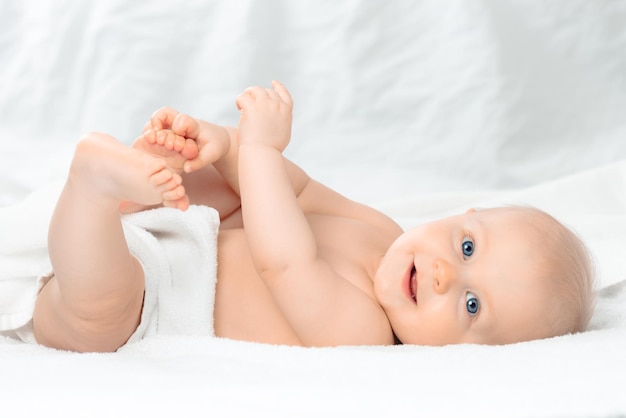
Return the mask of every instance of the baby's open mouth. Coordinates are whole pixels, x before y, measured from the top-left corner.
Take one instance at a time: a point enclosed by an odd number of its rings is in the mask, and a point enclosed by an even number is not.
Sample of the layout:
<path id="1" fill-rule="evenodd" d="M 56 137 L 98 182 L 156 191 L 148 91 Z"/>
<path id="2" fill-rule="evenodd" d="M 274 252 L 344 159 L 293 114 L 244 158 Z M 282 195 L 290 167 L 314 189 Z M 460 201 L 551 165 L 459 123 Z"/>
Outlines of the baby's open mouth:
<path id="1" fill-rule="evenodd" d="M 417 288 L 417 277 L 416 279 L 417 272 L 415 266 L 413 266 L 411 271 L 410 278 L 410 289 L 411 297 L 416 304 L 417 302 L 416 296 Z"/>

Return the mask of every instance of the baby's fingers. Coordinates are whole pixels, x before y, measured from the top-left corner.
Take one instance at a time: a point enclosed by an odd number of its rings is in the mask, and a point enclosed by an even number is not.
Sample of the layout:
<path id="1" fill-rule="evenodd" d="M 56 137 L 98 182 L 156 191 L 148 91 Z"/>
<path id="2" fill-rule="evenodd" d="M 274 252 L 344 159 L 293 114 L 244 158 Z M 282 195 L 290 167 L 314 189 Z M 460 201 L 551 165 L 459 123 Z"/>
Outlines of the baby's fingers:
<path id="1" fill-rule="evenodd" d="M 250 89 L 247 89 L 237 97 L 236 100 L 237 109 L 240 110 L 240 111 L 254 103 L 255 99 L 252 92 L 251 93 Z"/>
<path id="2" fill-rule="evenodd" d="M 172 131 L 179 135 L 183 137 L 192 139 L 197 140 L 200 133 L 200 126 L 196 120 L 190 116 L 180 113 L 175 116 L 175 117 L 172 123 Z"/>
<path id="3" fill-rule="evenodd" d="M 171 129 L 173 125 L 175 119 L 179 112 L 169 107 L 164 107 L 154 112 L 150 119 L 150 127 L 155 130 L 167 129 Z"/>
<path id="4" fill-rule="evenodd" d="M 237 108 L 241 110 L 257 101 L 271 97 L 267 89 L 259 86 L 252 86 L 254 87 L 249 87 L 242 93 L 238 96 L 236 100 Z"/>
<path id="5" fill-rule="evenodd" d="M 272 86 L 273 90 L 277 93 L 281 100 L 290 106 L 293 106 L 293 101 L 291 96 L 289 92 L 283 84 L 276 80 L 272 80 Z"/>
<path id="6" fill-rule="evenodd" d="M 228 142 L 218 141 L 213 141 L 208 143 L 199 150 L 197 157 L 194 155 L 195 158 L 189 158 L 184 164 L 183 169 L 187 174 L 198 170 L 205 166 L 214 163 L 224 156 L 228 151 L 229 146 Z"/>
<path id="7" fill-rule="evenodd" d="M 183 169 L 185 173 L 191 173 L 196 171 L 209 164 L 200 157 L 196 157 L 196 158 L 189 160 L 185 161 L 184 166 L 183 164 Z"/>
<path id="8" fill-rule="evenodd" d="M 210 147 L 204 147 L 200 152 L 197 157 L 188 160 L 184 162 L 183 169 L 185 173 L 191 173 L 196 171 L 216 161 L 220 157 L 215 157 L 212 152 L 208 148 Z"/>
<path id="9" fill-rule="evenodd" d="M 152 130 L 152 123 L 153 122 L 149 121 L 144 125 L 142 132 L 142 133 L 146 133 L 148 130 Z"/>

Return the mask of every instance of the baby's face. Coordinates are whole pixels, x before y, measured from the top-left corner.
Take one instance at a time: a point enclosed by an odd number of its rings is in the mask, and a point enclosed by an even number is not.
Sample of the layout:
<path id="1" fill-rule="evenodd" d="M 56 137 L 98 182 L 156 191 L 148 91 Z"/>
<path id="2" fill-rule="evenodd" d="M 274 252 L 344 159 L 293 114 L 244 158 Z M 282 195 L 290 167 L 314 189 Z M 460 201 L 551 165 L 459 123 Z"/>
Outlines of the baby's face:
<path id="1" fill-rule="evenodd" d="M 512 209 L 488 209 L 477 211 L 469 211 L 465 214 L 422 225 L 405 233 L 394 242 L 382 260 L 374 279 L 376 296 L 384 309 L 398 338 L 405 344 L 440 345 L 459 343 L 502 344 L 537 338 L 547 332 L 542 318 L 549 303 L 537 266 L 542 257 L 536 229 L 530 227 L 528 214 Z"/>

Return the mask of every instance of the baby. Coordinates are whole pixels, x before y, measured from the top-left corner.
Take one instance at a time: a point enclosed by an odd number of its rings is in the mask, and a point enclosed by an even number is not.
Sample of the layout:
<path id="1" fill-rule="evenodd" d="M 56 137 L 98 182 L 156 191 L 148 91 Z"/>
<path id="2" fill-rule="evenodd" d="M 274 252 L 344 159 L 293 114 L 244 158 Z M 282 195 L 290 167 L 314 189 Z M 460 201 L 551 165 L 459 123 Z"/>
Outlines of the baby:
<path id="1" fill-rule="evenodd" d="M 132 149 L 103 134 L 90 134 L 78 144 L 66 182 L 49 227 L 49 253 L 55 274 L 38 293 L 33 322 L 36 342 L 52 347 L 80 351 L 113 351 L 124 345 L 141 320 L 145 284 L 143 268 L 128 250 L 119 214 L 161 205 L 186 210 L 190 204 L 214 206 L 220 215 L 214 327 L 216 336 L 267 343 L 309 346 L 414 344 L 439 345 L 460 343 L 505 344 L 583 331 L 592 312 L 592 278 L 588 253 L 579 238 L 550 216 L 533 208 L 517 207 L 477 210 L 422 225 L 405 233 L 392 219 L 375 210 L 350 200 L 308 177 L 305 172 L 281 155 L 290 140 L 292 100 L 284 86 L 274 81 L 271 88 L 250 87 L 236 99 L 242 116 L 237 128 L 220 127 L 165 108 L 155 113 Z"/>

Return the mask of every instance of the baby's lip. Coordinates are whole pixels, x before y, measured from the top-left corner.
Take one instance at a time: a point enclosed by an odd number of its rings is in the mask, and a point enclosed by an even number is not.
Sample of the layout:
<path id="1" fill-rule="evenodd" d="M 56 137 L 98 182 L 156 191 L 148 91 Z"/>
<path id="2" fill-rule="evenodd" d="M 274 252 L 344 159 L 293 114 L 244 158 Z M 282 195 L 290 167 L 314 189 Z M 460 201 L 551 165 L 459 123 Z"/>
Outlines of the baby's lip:
<path id="1" fill-rule="evenodd" d="M 415 266 L 412 267 L 410 278 L 410 291 L 412 300 L 417 304 L 417 271 L 415 267 Z"/>
<path id="2" fill-rule="evenodd" d="M 405 294 L 413 303 L 417 303 L 416 295 L 417 287 L 417 272 L 416 268 L 414 264 L 412 264 L 406 273 L 405 279 L 403 283 L 403 290 Z"/>

